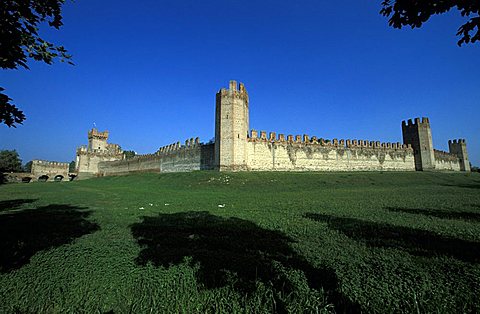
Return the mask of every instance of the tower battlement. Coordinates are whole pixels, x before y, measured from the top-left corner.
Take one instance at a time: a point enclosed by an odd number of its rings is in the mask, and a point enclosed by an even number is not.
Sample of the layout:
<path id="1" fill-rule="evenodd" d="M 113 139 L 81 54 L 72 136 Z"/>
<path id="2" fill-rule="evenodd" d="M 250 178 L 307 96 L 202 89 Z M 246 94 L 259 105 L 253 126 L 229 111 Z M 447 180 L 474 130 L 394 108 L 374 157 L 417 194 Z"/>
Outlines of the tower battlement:
<path id="1" fill-rule="evenodd" d="M 96 128 L 92 128 L 92 129 L 88 131 L 88 139 L 93 139 L 106 140 L 104 141 L 108 140 L 109 135 L 109 131 L 108 130 L 102 131 L 104 132 L 99 132 Z"/>
<path id="2" fill-rule="evenodd" d="M 217 99 L 220 95 L 220 97 L 225 97 L 228 95 L 235 98 L 243 99 L 247 101 L 247 107 L 248 105 L 248 93 L 243 83 L 239 83 L 234 80 L 229 81 L 229 85 L 228 89 L 224 88 L 220 89 L 218 93 L 217 94 Z"/>
<path id="3" fill-rule="evenodd" d="M 449 145 L 449 146 L 453 144 L 465 144 L 466 146 L 466 140 L 464 139 L 453 139 L 455 140 L 450 140 L 448 141 Z"/>
<path id="4" fill-rule="evenodd" d="M 418 118 L 413 119 L 408 119 L 408 121 L 402 121 L 402 128 L 405 127 L 409 127 L 424 126 L 428 126 L 430 125 L 429 118 L 425 117 L 420 118 L 422 119 Z"/>

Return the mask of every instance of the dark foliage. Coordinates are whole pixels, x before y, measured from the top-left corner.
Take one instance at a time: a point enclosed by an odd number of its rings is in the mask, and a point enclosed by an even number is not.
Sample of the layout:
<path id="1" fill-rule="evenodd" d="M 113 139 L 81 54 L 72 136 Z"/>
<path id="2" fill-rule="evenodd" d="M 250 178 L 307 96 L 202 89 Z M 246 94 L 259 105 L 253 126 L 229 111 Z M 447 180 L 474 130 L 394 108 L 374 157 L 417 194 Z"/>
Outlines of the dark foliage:
<path id="1" fill-rule="evenodd" d="M 23 167 L 23 171 L 29 173 L 31 172 L 31 170 L 33 162 L 31 161 L 27 162 Z"/>
<path id="2" fill-rule="evenodd" d="M 430 257 L 442 255 L 449 256 L 468 262 L 480 262 L 480 243 L 441 236 L 432 232 L 412 228 L 390 225 L 390 224 L 365 221 L 359 219 L 338 217 L 323 214 L 313 213 L 307 213 L 305 217 L 316 221 L 328 223 L 328 227 L 339 231 L 352 239 L 363 242 L 369 246 L 376 247 L 393 248 L 403 250 L 413 255 Z"/>
<path id="3" fill-rule="evenodd" d="M 70 243 L 75 239 L 98 230 L 100 226 L 85 219 L 91 214 L 83 208 L 67 205 L 54 204 L 46 206 L 16 211 L 9 213 L 4 211 L 16 209 L 22 204 L 31 202 L 35 200 L 18 200 L 2 201 L 2 214 L 0 214 L 0 272 L 8 272 L 12 270 L 17 269 L 29 262 L 31 257 L 39 251 L 48 249 Z"/>
<path id="4" fill-rule="evenodd" d="M 132 225 L 132 234 L 137 240 L 142 249 L 136 261 L 139 265 L 145 265 L 150 262 L 157 266 L 168 267 L 173 264 L 178 264 L 184 261 L 186 257 L 191 257 L 193 263 L 199 263 L 198 280 L 206 289 L 220 287 L 230 284 L 243 293 L 250 293 L 254 290 L 256 281 L 261 281 L 273 287 L 276 295 L 293 293 L 294 285 L 280 269 L 299 270 L 304 273 L 311 289 L 324 289 L 338 311 L 355 312 L 359 310 L 358 306 L 349 301 L 338 291 L 338 280 L 334 271 L 328 268 L 318 269 L 309 264 L 305 259 L 297 254 L 289 245 L 294 241 L 281 232 L 263 229 L 252 222 L 236 218 L 225 218 L 212 215 L 207 212 L 183 212 L 172 214 L 161 214 L 156 217 L 144 217 L 143 222 Z M 278 313 L 282 311 L 282 303 L 280 299 L 276 299 Z"/>
<path id="5" fill-rule="evenodd" d="M 136 152 L 132 150 L 127 150 L 129 151 L 124 151 L 123 153 L 125 157 L 125 159 L 130 159 L 136 156 Z"/>
<path id="6" fill-rule="evenodd" d="M 69 172 L 75 172 L 76 168 L 76 163 L 75 161 L 71 161 L 69 164 Z"/>
<path id="7" fill-rule="evenodd" d="M 15 123 L 16 124 L 21 124 L 26 118 L 22 111 L 12 104 L 10 102 L 12 99 L 7 96 L 8 95 L 3 94 L 4 88 L 0 87 L 0 123 L 4 123 L 9 127 L 16 127 Z"/>
<path id="8" fill-rule="evenodd" d="M 434 217 L 444 219 L 459 219 L 467 221 L 480 221 L 480 212 L 456 211 L 449 210 L 449 211 L 444 210 L 432 209 L 408 208 L 403 208 L 387 207 L 386 209 L 393 212 L 403 212 L 412 214 L 416 214 Z"/>
<path id="9" fill-rule="evenodd" d="M 456 9 L 460 11 L 461 15 L 470 19 L 466 23 L 459 27 L 457 34 L 460 38 L 458 45 L 473 43 L 480 40 L 480 1 L 476 0 L 454 0 L 450 1 L 436 0 L 426 0 L 422 1 L 414 0 L 385 0 L 381 3 L 383 7 L 380 12 L 383 16 L 390 17 L 389 24 L 395 28 L 401 28 L 404 26 L 409 26 L 413 28 L 421 27 L 431 16 L 448 12 L 452 9 Z"/>
<path id="10" fill-rule="evenodd" d="M 16 150 L 0 150 L 0 172 L 21 172 L 22 170 L 22 162 Z"/>
<path id="11" fill-rule="evenodd" d="M 0 67 L 4 69 L 14 69 L 21 67 L 28 69 L 27 62 L 28 58 L 38 61 L 44 62 L 51 65 L 57 57 L 61 61 L 70 63 L 71 56 L 67 52 L 63 46 L 56 46 L 40 37 L 38 26 L 43 23 L 47 23 L 51 27 L 58 29 L 62 26 L 61 8 L 66 0 L 24 0 L 20 1 L 14 0 L 2 0 L 0 3 Z M 25 120 L 25 114 L 14 105 L 10 103 L 11 99 L 6 95 L 1 93 L 4 89 L 0 87 L 0 123 L 3 123 L 10 127 L 20 124 Z"/>

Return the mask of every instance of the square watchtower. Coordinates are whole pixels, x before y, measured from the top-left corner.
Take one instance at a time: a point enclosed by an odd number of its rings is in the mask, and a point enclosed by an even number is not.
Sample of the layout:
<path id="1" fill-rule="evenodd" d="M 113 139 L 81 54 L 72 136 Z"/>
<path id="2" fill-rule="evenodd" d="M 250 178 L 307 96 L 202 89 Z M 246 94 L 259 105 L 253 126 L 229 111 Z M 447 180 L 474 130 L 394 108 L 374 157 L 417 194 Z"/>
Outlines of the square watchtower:
<path id="1" fill-rule="evenodd" d="M 461 171 L 467 171 L 467 172 L 471 171 L 470 166 L 470 162 L 469 162 L 465 139 L 459 139 L 457 140 L 449 140 L 448 145 L 449 143 L 449 150 L 450 154 L 456 155 L 459 158 L 460 168 Z"/>
<path id="2" fill-rule="evenodd" d="M 415 118 L 413 123 L 411 119 L 402 122 L 402 126 L 403 140 L 404 144 L 411 144 L 414 151 L 415 167 L 416 171 L 435 170 L 435 160 L 433 147 L 432 136 L 429 119 L 424 116 L 421 121 L 420 118 Z"/>
<path id="3" fill-rule="evenodd" d="M 247 138 L 249 127 L 249 96 L 243 83 L 237 84 L 237 81 L 230 81 L 228 89 L 222 88 L 216 95 L 215 133 L 215 168 L 221 171 L 226 170 L 230 171 L 241 170 L 245 170 L 247 162 Z"/>

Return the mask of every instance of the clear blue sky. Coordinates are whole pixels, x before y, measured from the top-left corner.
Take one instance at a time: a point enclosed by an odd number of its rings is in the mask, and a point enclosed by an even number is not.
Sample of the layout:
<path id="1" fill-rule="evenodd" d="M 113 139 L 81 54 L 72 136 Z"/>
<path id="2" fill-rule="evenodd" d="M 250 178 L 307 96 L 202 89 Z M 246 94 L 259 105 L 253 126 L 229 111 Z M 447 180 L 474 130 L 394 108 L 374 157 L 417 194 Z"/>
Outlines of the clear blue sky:
<path id="1" fill-rule="evenodd" d="M 64 26 L 58 31 L 42 27 L 44 38 L 65 46 L 73 56 L 75 66 L 59 63 L 50 66 L 30 61 L 31 70 L 0 71 L 0 85 L 28 117 L 25 123 L 16 129 L 0 126 L 0 149 L 17 149 L 24 162 L 35 158 L 60 161 L 74 161 L 76 147 L 87 143 L 87 132 L 95 123 L 100 130 L 110 130 L 110 142 L 120 144 L 123 149 L 146 153 L 154 152 L 161 146 L 196 136 L 206 142 L 214 136 L 214 111 L 215 93 L 232 79 L 244 82 L 250 96 L 250 128 L 288 134 L 306 134 L 327 138 L 401 141 L 401 120 L 424 116 L 430 117 L 435 148 L 445 150 L 449 139 L 466 138 L 472 164 L 480 166 L 480 44 L 458 47 L 455 33 L 463 21 L 458 11 L 434 17 L 420 29 L 392 29 L 379 13 L 381 1 L 326 1 L 310 0 L 288 1 L 200 1 L 196 0 L 142 1 L 78 0 L 64 5 Z"/>

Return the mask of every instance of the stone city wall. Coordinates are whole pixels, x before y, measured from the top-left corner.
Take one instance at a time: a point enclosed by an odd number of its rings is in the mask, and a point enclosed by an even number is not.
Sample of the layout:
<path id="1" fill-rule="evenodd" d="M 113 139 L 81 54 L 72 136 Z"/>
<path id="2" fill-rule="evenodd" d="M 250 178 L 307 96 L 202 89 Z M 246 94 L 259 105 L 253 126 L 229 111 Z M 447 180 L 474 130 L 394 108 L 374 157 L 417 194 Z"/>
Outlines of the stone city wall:
<path id="1" fill-rule="evenodd" d="M 123 159 L 123 154 L 110 154 L 103 152 L 87 152 L 80 149 L 77 152 L 76 168 L 79 174 L 79 179 L 90 178 L 88 177 L 93 177 L 98 173 L 98 169 L 99 163 L 107 161 L 114 161 Z"/>
<path id="2" fill-rule="evenodd" d="M 247 143 L 248 151 L 248 170 L 279 171 L 367 171 L 374 170 L 415 171 L 414 155 L 411 146 L 398 143 L 381 143 L 377 141 L 351 140 L 339 140 L 328 141 L 314 137 L 310 138 L 308 135 L 296 136 L 279 134 L 278 139 L 272 131 L 267 138 L 267 132 L 262 131 L 259 136 L 253 129 Z"/>
<path id="3" fill-rule="evenodd" d="M 208 170 L 213 169 L 214 153 L 214 144 L 200 144 L 199 138 L 186 140 L 185 145 L 180 145 L 180 142 L 162 147 L 154 154 L 140 155 L 130 159 L 108 162 L 99 162 L 98 167 L 100 176 L 118 175 L 122 175 L 134 172 L 182 172 L 198 170 Z"/>
<path id="4" fill-rule="evenodd" d="M 458 156 L 442 151 L 434 149 L 435 165 L 435 169 L 438 170 L 443 170 L 460 171 L 460 161 L 458 157 Z"/>

